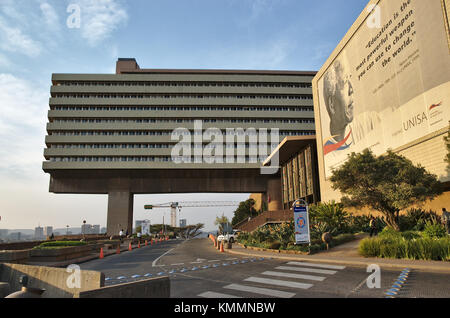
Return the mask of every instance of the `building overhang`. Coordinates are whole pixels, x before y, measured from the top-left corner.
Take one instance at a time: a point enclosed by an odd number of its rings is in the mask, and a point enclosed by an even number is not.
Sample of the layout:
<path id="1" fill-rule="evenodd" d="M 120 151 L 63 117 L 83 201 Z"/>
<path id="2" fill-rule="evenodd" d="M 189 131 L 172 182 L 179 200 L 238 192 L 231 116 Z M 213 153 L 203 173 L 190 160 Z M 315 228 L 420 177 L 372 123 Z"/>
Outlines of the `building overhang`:
<path id="1" fill-rule="evenodd" d="M 307 136 L 289 136 L 284 139 L 271 154 L 263 163 L 263 166 L 271 166 L 273 158 L 277 155 L 279 156 L 279 165 L 282 165 L 288 161 L 293 155 L 297 153 L 303 148 L 307 146 L 316 142 L 316 135 L 309 135 Z"/>

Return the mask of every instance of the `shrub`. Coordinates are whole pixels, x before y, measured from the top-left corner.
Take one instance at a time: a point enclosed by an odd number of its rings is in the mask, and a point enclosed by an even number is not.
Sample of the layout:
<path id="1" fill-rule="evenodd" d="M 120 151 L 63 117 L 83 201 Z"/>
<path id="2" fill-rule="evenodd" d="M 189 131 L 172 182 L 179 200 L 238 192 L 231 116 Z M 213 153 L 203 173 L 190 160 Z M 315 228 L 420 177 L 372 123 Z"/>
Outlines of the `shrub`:
<path id="1" fill-rule="evenodd" d="M 326 203 L 321 203 L 317 205 L 312 205 L 309 210 L 311 227 L 316 231 L 319 236 L 325 232 L 329 232 L 333 235 L 343 233 L 348 231 L 349 227 L 349 215 L 344 209 L 342 204 L 339 204 L 333 201 Z"/>
<path id="2" fill-rule="evenodd" d="M 423 234 L 424 237 L 433 239 L 434 238 L 443 238 L 447 236 L 447 233 L 445 228 L 442 224 L 436 223 L 427 222 L 424 229 Z"/>
<path id="3" fill-rule="evenodd" d="M 275 241 L 271 243 L 268 246 L 269 249 L 273 249 L 277 250 L 280 249 L 280 248 L 282 244 L 279 241 Z"/>
<path id="4" fill-rule="evenodd" d="M 41 245 L 35 247 L 35 249 L 54 248 L 70 247 L 77 246 L 82 246 L 87 245 L 87 242 L 81 241 L 50 241 L 48 242 L 44 242 L 40 244 Z"/>
<path id="5" fill-rule="evenodd" d="M 398 258 L 421 260 L 450 261 L 450 238 L 447 237 L 439 239 L 421 238 L 408 240 L 400 235 L 396 237 L 390 236 L 363 239 L 360 243 L 359 248 L 360 255 L 367 257 Z"/>
<path id="6" fill-rule="evenodd" d="M 399 217 L 399 223 L 400 231 L 408 231 L 412 230 L 417 231 L 423 231 L 427 222 L 440 223 L 440 216 L 435 213 L 433 210 L 427 211 L 420 209 L 409 209 L 406 214 Z"/>

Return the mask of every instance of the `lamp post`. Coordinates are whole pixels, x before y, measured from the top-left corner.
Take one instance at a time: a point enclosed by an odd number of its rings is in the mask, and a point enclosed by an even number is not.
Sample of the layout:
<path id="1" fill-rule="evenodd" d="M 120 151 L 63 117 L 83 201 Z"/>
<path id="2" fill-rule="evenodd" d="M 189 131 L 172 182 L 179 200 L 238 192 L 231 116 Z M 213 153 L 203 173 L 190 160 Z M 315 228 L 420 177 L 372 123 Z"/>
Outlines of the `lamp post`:
<path id="1" fill-rule="evenodd" d="M 85 228 L 86 220 L 83 220 L 82 233 L 83 240 L 85 240 Z"/>
<path id="2" fill-rule="evenodd" d="M 66 236 L 68 236 L 69 225 L 66 225 Z"/>

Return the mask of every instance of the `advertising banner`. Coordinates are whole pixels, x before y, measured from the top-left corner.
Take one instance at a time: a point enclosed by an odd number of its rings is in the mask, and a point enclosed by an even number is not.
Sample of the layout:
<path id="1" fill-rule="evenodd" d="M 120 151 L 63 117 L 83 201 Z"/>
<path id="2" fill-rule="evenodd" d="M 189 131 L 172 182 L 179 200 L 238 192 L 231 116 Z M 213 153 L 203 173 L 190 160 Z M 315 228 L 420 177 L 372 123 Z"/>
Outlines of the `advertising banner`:
<path id="1" fill-rule="evenodd" d="M 352 152 L 358 153 L 369 147 L 375 155 L 383 154 L 389 149 L 396 149 L 449 126 L 450 116 L 450 52 L 447 27 L 448 19 L 446 5 L 448 1 L 434 0 L 381 0 L 373 7 L 372 12 L 356 31 L 334 60 L 319 79 L 317 88 L 320 116 L 320 124 L 322 135 L 322 145 L 326 178 L 330 177 L 332 169 L 341 166 Z"/>
<path id="2" fill-rule="evenodd" d="M 293 208 L 294 212 L 295 232 L 295 238 L 296 244 L 306 244 L 310 243 L 310 230 L 309 223 L 308 208 L 307 204 L 302 202 L 298 200 L 294 203 Z"/>

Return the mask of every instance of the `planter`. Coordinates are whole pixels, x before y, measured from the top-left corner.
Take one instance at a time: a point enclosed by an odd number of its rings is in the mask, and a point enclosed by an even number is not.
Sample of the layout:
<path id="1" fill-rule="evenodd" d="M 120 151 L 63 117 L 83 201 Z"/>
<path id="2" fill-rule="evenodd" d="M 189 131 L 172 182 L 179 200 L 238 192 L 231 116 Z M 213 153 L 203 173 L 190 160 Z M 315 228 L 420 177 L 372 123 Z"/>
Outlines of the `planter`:
<path id="1" fill-rule="evenodd" d="M 17 263 L 19 264 L 26 263 L 30 257 L 30 251 L 32 251 L 28 249 L 26 250 L 1 250 L 0 253 L 0 263 Z"/>
<path id="2" fill-rule="evenodd" d="M 92 246 L 90 245 L 70 247 L 65 247 L 53 249 L 36 249 L 30 250 L 30 254 L 31 258 L 30 261 L 37 262 L 44 262 L 63 261 L 77 258 L 86 256 L 90 254 L 93 250 L 93 248 L 97 248 L 97 244 L 92 244 Z"/>

